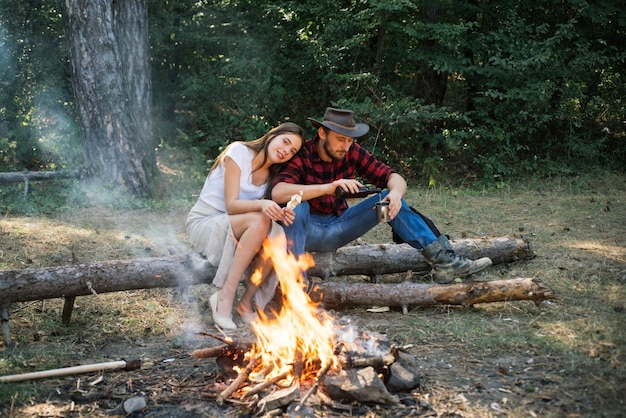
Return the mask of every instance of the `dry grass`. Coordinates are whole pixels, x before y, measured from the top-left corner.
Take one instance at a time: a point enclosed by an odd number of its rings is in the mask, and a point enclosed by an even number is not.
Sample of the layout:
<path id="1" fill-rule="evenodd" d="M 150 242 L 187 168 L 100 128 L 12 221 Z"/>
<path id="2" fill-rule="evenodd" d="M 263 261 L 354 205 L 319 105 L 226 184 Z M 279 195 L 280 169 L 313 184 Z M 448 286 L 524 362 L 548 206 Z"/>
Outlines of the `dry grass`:
<path id="1" fill-rule="evenodd" d="M 412 344 L 423 368 L 423 388 L 412 397 L 421 404 L 423 416 L 513 417 L 522 416 L 621 416 L 626 408 L 622 395 L 626 392 L 626 308 L 626 176 L 609 175 L 599 178 L 575 178 L 515 184 L 501 190 L 484 192 L 442 189 L 412 189 L 406 199 L 434 220 L 450 237 L 475 236 L 523 235 L 529 240 L 537 258 L 530 261 L 494 267 L 479 275 L 480 280 L 504 277 L 537 277 L 556 292 L 558 300 L 537 306 L 530 302 L 503 302 L 464 308 L 439 307 L 414 309 L 406 315 L 396 311 L 380 314 L 352 308 L 337 315 L 349 315 L 360 328 L 383 333 L 398 344 Z M 182 369 L 201 374 L 188 359 L 188 352 L 203 342 L 194 337 L 193 330 L 211 328 L 207 304 L 208 286 L 197 286 L 185 297 L 176 289 L 147 290 L 78 298 L 70 325 L 60 324 L 63 300 L 54 299 L 10 306 L 13 347 L 0 346 L 0 375 L 47 369 L 92 361 L 112 361 L 134 353 L 159 364 L 162 359 L 175 358 L 186 366 L 170 367 L 163 376 L 155 366 L 143 373 L 161 377 L 157 385 L 163 386 Z M 0 269 L 14 269 L 63 265 L 67 263 L 163 255 L 188 251 L 184 230 L 185 211 L 116 210 L 91 208 L 68 211 L 48 217 L 0 217 Z M 79 416 L 89 409 L 96 416 L 110 416 L 103 401 L 95 401 L 68 413 L 69 398 L 55 393 L 55 388 L 75 385 L 79 377 L 0 385 L 0 410 L 9 416 L 29 416 L 39 404 L 38 415 L 52 416 L 41 411 L 56 408 L 56 415 Z M 365 242 L 388 242 L 392 236 L 383 224 L 364 236 Z M 148 411 L 158 412 L 157 405 L 182 400 L 171 395 L 166 399 L 154 392 Z M 201 386 L 188 391 L 183 399 L 201 402 Z M 370 416 L 397 416 L 388 411 L 377 411 Z M 127 386 L 111 376 L 109 380 Z"/>

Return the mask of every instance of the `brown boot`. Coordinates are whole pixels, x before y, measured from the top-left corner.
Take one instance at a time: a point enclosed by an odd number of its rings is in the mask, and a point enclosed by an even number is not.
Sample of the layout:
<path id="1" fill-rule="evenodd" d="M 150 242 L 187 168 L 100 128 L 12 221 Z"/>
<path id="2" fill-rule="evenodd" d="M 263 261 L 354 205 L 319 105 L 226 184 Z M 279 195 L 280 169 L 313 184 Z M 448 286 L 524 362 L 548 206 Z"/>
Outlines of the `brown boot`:
<path id="1" fill-rule="evenodd" d="M 457 277 L 464 277 L 478 272 L 492 265 L 492 260 L 487 257 L 481 258 L 477 260 L 470 260 L 456 254 L 451 250 L 446 250 L 438 240 L 426 246 L 422 251 L 422 255 L 433 265 L 433 275 L 436 282 L 441 284 L 450 283 Z"/>

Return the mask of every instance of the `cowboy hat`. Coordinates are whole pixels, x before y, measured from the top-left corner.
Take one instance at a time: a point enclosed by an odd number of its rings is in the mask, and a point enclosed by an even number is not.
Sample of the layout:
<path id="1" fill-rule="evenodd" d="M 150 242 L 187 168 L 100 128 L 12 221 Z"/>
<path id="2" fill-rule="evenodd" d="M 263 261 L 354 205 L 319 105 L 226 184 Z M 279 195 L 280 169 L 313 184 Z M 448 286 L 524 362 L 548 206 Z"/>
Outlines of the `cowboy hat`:
<path id="1" fill-rule="evenodd" d="M 350 110 L 327 107 L 324 117 L 324 121 L 320 122 L 310 117 L 309 119 L 314 127 L 318 128 L 323 126 L 342 135 L 355 138 L 365 135 L 369 130 L 369 126 L 364 123 L 354 123 L 354 112 Z"/>

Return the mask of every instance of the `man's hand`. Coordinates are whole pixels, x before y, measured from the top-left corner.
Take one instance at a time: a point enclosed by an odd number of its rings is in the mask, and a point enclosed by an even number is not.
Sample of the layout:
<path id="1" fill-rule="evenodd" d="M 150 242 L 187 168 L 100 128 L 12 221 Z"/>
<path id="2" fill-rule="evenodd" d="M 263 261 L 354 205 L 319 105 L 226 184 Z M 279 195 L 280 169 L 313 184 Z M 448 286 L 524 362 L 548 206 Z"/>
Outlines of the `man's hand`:
<path id="1" fill-rule="evenodd" d="M 389 192 L 382 201 L 389 201 L 389 215 L 390 219 L 394 219 L 399 212 L 402 206 L 402 199 L 403 197 L 399 192 L 389 191 Z"/>
<path id="2" fill-rule="evenodd" d="M 334 194 L 337 188 L 337 187 L 341 187 L 345 192 L 350 193 L 357 193 L 359 188 L 364 186 L 362 183 L 354 179 L 341 179 L 333 182 L 332 185 L 332 189 L 328 194 Z"/>

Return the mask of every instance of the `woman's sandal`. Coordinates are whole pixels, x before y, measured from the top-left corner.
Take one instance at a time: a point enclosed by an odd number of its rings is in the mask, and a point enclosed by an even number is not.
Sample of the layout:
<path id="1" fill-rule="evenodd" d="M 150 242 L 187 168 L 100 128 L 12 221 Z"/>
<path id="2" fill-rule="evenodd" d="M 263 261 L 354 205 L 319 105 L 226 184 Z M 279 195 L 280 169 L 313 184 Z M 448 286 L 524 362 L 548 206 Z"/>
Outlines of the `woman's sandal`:
<path id="1" fill-rule="evenodd" d="M 247 325 L 249 325 L 253 322 L 259 320 L 259 316 L 256 312 L 252 312 L 247 310 L 245 310 L 240 306 L 238 306 L 236 310 L 239 314 L 242 321 L 243 322 Z"/>
<path id="2" fill-rule="evenodd" d="M 209 299 L 212 311 L 213 320 L 215 325 L 220 328 L 224 330 L 236 330 L 237 328 L 236 324 L 233 322 L 232 317 L 227 317 L 219 315 L 217 311 L 218 299 L 218 295 L 219 291 L 213 294 Z"/>

